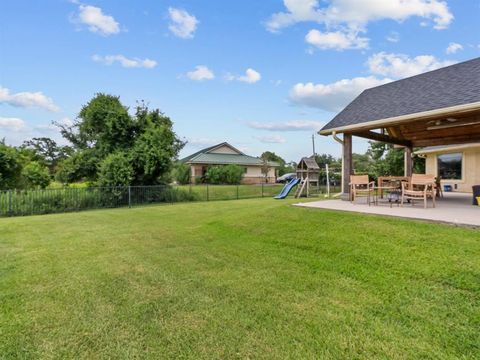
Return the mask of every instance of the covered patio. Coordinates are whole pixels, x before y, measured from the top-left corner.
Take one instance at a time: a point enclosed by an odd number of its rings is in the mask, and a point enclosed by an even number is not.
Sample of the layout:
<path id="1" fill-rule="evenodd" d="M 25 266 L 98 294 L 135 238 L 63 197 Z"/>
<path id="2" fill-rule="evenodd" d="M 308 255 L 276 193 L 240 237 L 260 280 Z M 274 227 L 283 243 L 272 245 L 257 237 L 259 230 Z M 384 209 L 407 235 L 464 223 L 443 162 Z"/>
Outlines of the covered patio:
<path id="1" fill-rule="evenodd" d="M 430 146 L 473 143 L 480 142 L 480 57 L 471 60 L 365 90 L 318 132 L 325 136 L 332 136 L 342 147 L 342 192 L 340 198 L 344 200 L 350 200 L 350 178 L 354 173 L 354 165 L 352 161 L 352 137 L 356 136 L 367 139 L 391 144 L 404 149 L 404 176 L 411 178 L 413 170 L 413 149 Z M 378 214 L 476 226 L 480 226 L 480 207 L 472 205 L 472 193 L 450 193 L 437 200 L 437 207 L 425 209 L 420 206 L 413 207 L 409 204 L 403 207 L 395 205 L 391 206 L 380 203 L 377 207 L 337 200 L 328 200 L 297 205 L 307 207 Z M 439 174 L 428 174 L 436 177 L 439 181 Z M 480 163 L 473 166 L 480 167 Z"/>
<path id="2" fill-rule="evenodd" d="M 366 198 L 359 199 L 358 202 L 353 205 L 349 202 L 336 199 L 330 200 L 318 201 L 293 204 L 297 206 L 317 209 L 343 211 L 386 216 L 421 220 L 453 224 L 458 225 L 480 227 L 480 207 L 476 206 L 472 206 L 471 195 L 463 193 L 449 193 L 448 195 L 437 200 L 436 208 L 432 208 L 424 209 L 421 205 L 417 203 L 412 206 L 411 204 L 406 204 L 402 207 L 396 204 L 391 205 L 386 201 L 380 201 L 378 206 L 370 206 L 365 202 Z"/>

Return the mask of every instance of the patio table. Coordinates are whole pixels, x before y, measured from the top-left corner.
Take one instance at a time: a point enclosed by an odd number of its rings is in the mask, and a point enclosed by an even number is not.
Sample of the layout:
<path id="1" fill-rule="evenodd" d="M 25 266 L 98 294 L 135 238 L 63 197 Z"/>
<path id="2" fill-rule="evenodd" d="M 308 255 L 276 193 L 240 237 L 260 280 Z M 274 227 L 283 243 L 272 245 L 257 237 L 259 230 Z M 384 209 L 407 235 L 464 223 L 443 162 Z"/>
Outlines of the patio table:
<path id="1" fill-rule="evenodd" d="M 398 207 L 401 199 L 401 190 L 396 186 L 377 186 L 373 189 L 375 190 L 374 195 L 374 203 L 377 207 L 379 202 L 379 195 L 382 200 L 385 192 L 387 195 L 388 201 L 390 205 L 391 208 L 394 202 L 395 203 L 396 203 Z"/>

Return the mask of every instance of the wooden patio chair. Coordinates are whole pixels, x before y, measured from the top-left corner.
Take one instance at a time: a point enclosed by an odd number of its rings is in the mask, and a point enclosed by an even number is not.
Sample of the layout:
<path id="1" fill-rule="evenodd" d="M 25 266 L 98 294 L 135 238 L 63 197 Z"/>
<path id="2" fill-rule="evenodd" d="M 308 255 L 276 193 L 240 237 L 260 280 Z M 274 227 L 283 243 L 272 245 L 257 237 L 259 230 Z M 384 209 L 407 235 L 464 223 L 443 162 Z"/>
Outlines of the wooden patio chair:
<path id="1" fill-rule="evenodd" d="M 350 175 L 350 199 L 353 204 L 358 194 L 367 194 L 368 206 L 371 202 L 371 197 L 374 192 L 375 185 L 374 181 L 369 181 L 368 175 Z"/>
<path id="2" fill-rule="evenodd" d="M 412 206 L 415 200 L 424 200 L 424 208 L 427 208 L 427 199 L 432 197 L 433 206 L 435 209 L 435 200 L 436 196 L 435 191 L 435 175 L 412 174 L 412 176 L 409 182 L 402 182 L 402 191 L 401 206 L 403 206 L 405 200 L 408 200 L 412 202 Z"/>
<path id="3" fill-rule="evenodd" d="M 436 197 L 443 198 L 443 194 L 441 182 L 441 177 L 437 176 L 435 179 Z"/>

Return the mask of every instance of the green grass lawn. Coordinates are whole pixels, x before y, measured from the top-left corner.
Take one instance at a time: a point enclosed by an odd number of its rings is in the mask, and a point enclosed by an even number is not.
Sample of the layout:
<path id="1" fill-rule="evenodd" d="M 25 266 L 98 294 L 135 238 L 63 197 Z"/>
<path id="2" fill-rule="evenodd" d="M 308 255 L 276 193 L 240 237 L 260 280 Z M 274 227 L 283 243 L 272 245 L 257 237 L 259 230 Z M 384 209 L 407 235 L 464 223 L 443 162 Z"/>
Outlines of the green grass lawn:
<path id="1" fill-rule="evenodd" d="M 291 207 L 292 200 L 253 199 L 247 200 L 182 204 L 52 215 L 0 219 L 0 358 L 76 358 L 227 359 L 231 358 L 324 359 L 472 359 L 480 357 L 480 231 L 405 220 Z"/>

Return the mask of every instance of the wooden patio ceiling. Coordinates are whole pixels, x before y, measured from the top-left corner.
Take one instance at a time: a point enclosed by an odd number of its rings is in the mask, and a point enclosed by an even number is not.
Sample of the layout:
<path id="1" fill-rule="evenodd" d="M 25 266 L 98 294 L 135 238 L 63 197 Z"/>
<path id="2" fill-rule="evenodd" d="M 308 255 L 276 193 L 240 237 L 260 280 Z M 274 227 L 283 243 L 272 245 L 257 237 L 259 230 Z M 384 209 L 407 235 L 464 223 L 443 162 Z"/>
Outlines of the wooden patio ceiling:
<path id="1" fill-rule="evenodd" d="M 480 109 L 472 112 L 453 113 L 446 115 L 417 119 L 406 122 L 392 123 L 387 125 L 383 128 L 369 128 L 351 129 L 351 131 L 345 131 L 346 134 L 403 146 L 408 147 L 422 147 L 438 145 L 460 144 L 476 142 L 480 142 Z"/>

